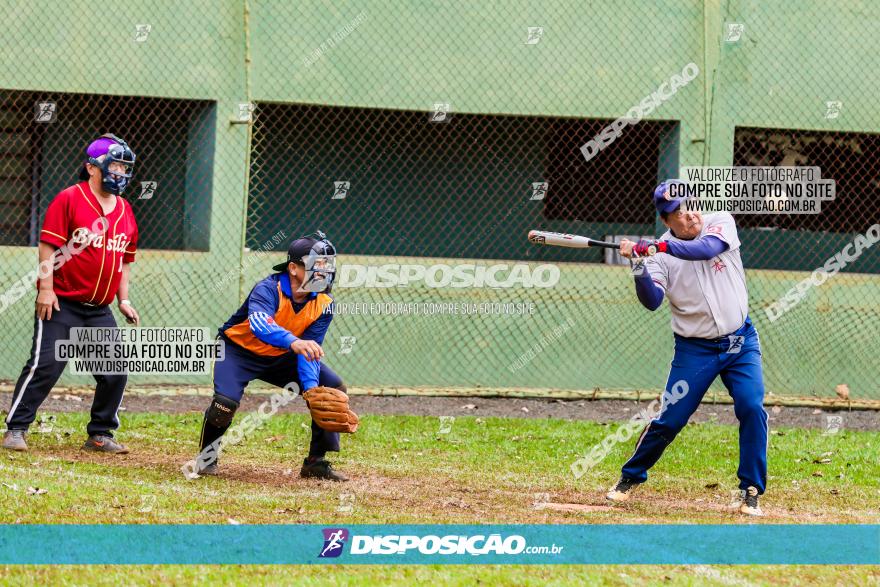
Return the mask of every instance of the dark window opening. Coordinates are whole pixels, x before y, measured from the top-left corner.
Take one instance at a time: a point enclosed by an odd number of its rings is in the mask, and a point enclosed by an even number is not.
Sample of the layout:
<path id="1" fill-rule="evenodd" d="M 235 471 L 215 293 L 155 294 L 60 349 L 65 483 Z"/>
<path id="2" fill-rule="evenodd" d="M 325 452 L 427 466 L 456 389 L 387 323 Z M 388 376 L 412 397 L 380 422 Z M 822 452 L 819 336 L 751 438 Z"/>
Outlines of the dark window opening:
<path id="1" fill-rule="evenodd" d="M 107 132 L 115 134 L 127 141 L 137 156 L 134 179 L 123 195 L 131 204 L 139 226 L 141 249 L 208 250 L 216 109 L 214 102 L 153 98 L 0 90 L 0 245 L 35 246 L 47 205 L 58 192 L 78 182 L 77 174 L 85 160 L 85 150 L 90 141 Z"/>
<path id="2" fill-rule="evenodd" d="M 255 248 L 281 230 L 293 236 L 323 229 L 342 252 L 349 254 L 602 262 L 602 252 L 532 246 L 525 237 L 532 228 L 593 235 L 654 233 L 656 215 L 649 199 L 658 178 L 661 144 L 677 149 L 677 144 L 668 140 L 677 124 L 669 122 L 642 122 L 624 130 L 620 138 L 588 163 L 579 148 L 612 121 L 449 113 L 444 122 L 432 122 L 432 113 L 407 111 L 309 105 L 258 103 L 254 115 L 248 214 L 248 247 Z"/>

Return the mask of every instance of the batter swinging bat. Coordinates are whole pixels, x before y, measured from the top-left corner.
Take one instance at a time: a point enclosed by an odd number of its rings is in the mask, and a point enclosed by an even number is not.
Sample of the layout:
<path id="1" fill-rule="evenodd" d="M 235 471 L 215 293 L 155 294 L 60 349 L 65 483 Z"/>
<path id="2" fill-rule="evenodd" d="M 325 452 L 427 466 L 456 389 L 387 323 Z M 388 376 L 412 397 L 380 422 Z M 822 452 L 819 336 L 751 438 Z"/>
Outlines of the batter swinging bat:
<path id="1" fill-rule="evenodd" d="M 595 240 L 587 237 L 571 234 L 533 230 L 528 233 L 529 241 L 536 244 L 574 248 L 588 248 L 593 247 L 615 249 L 619 249 L 621 244 L 612 242 Z M 656 252 L 656 246 L 651 246 L 648 251 L 648 254 L 653 256 Z"/>

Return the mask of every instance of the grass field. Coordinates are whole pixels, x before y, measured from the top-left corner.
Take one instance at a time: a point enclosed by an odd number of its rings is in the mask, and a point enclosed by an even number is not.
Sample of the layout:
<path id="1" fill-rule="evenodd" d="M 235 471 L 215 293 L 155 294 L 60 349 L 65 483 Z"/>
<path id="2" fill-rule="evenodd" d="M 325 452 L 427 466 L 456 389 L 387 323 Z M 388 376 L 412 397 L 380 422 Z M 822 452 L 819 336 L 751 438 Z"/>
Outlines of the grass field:
<path id="1" fill-rule="evenodd" d="M 441 435 L 439 418 L 408 416 L 364 416 L 357 435 L 343 438 L 343 451 L 333 463 L 354 478 L 347 484 L 300 480 L 297 473 L 309 438 L 305 414 L 279 414 L 239 445 L 228 449 L 221 460 L 222 477 L 187 481 L 179 469 L 196 451 L 200 414 L 127 414 L 119 437 L 134 450 L 130 455 L 112 457 L 80 452 L 86 418 L 85 413 L 58 414 L 51 432 L 30 434 L 30 453 L 0 453 L 0 523 L 292 523 L 760 523 L 880 523 L 880 437 L 874 432 L 843 431 L 831 436 L 814 430 L 780 429 L 771 434 L 769 491 L 763 500 L 764 519 L 746 519 L 728 509 L 735 480 L 738 447 L 735 427 L 715 424 L 689 425 L 667 452 L 636 499 L 624 507 L 608 507 L 602 492 L 613 482 L 633 443 L 619 444 L 604 462 L 577 481 L 569 470 L 570 463 L 615 429 L 616 425 L 556 420 L 460 417 Z M 422 579 L 445 584 L 571 584 L 627 584 L 645 579 L 665 584 L 865 584 L 878 579 L 877 567 L 604 567 L 370 567 L 347 568 L 342 584 L 393 583 Z M 202 580 L 232 584 L 327 583 L 327 569 L 299 567 L 192 567 L 8 567 L 2 570 L 2 583 L 101 584 L 136 583 L 191 584 Z"/>
<path id="2" fill-rule="evenodd" d="M 541 566 L 512 565 L 508 566 L 341 566 L 330 569 L 319 566 L 296 567 L 288 566 L 195 566 L 90 566 L 10 568 L 0 569 L 0 580 L 5 585 L 28 585 L 89 586 L 146 584 L 182 586 L 195 585 L 241 585 L 251 587 L 286 585 L 323 586 L 330 585 L 352 586 L 367 585 L 412 585 L 416 584 L 465 586 L 481 585 L 494 587 L 521 586 L 533 587 L 579 585 L 627 586 L 634 585 L 690 586 L 719 585 L 747 586 L 764 584 L 786 586 L 813 585 L 880 585 L 880 570 L 873 568 L 822 566 L 657 566 L 641 565 L 619 566 L 577 566 L 573 565 Z"/>

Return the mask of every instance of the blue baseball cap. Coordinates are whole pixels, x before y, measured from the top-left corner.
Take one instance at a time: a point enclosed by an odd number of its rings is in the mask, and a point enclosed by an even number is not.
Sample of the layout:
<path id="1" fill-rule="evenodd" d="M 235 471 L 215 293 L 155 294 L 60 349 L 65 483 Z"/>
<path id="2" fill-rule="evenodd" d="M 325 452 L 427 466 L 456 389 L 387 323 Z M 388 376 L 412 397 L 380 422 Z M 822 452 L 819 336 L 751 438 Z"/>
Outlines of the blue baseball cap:
<path id="1" fill-rule="evenodd" d="M 668 214 L 678 210 L 683 199 L 678 197 L 673 197 L 670 195 L 669 186 L 674 183 L 679 184 L 685 184 L 685 182 L 675 179 L 662 181 L 654 190 L 653 199 L 654 204 L 658 212 L 662 214 Z"/>

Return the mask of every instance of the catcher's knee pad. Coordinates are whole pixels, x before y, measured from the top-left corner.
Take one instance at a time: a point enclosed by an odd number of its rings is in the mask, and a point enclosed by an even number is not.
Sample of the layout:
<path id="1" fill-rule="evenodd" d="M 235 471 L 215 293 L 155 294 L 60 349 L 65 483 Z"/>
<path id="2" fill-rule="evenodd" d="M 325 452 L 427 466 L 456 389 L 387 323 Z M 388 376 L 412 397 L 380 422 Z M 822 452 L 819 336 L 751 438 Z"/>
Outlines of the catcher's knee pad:
<path id="1" fill-rule="evenodd" d="M 230 425 L 239 406 L 239 402 L 218 394 L 215 394 L 206 413 L 206 421 L 210 424 L 219 428 L 224 428 Z"/>

